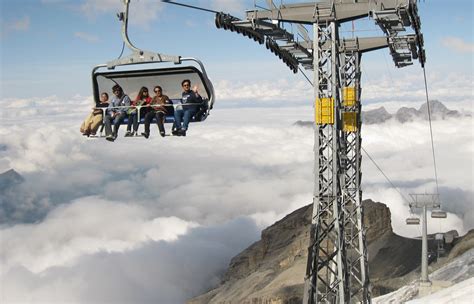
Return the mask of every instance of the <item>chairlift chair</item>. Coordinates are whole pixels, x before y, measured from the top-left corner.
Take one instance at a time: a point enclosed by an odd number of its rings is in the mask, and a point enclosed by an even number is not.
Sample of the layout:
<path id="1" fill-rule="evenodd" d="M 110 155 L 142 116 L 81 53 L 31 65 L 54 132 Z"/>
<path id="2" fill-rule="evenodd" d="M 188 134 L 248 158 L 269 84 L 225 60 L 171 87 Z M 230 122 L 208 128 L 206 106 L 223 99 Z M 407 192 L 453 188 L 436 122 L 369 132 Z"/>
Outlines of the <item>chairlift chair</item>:
<path id="1" fill-rule="evenodd" d="M 133 51 L 131 55 L 116 59 L 105 64 L 101 64 L 94 67 L 92 71 L 92 75 L 93 97 L 96 104 L 100 103 L 100 94 L 105 92 L 112 96 L 112 87 L 117 84 L 121 86 L 124 92 L 133 101 L 142 86 L 147 87 L 151 93 L 157 84 L 163 88 L 163 94 L 169 96 L 174 105 L 181 102 L 181 84 L 182 80 L 187 79 L 191 80 L 192 86 L 197 86 L 203 101 L 199 106 L 200 110 L 191 120 L 191 122 L 204 121 L 210 113 L 215 100 L 215 95 L 213 86 L 207 75 L 205 68 L 202 62 L 195 58 L 161 54 L 142 50 L 137 48 L 130 42 L 127 31 L 130 0 L 123 0 L 125 7 L 125 11 L 117 15 L 122 23 L 122 36 L 124 43 Z M 168 111 L 165 122 L 174 122 L 173 111 Z M 126 124 L 127 120 L 121 123 Z M 143 116 L 140 121 L 143 122 Z"/>
<path id="2" fill-rule="evenodd" d="M 406 224 L 409 225 L 419 225 L 420 223 L 420 218 L 416 217 L 410 217 L 406 219 Z"/>
<path id="3" fill-rule="evenodd" d="M 432 218 L 445 218 L 447 217 L 447 213 L 445 211 L 439 210 L 432 210 L 431 215 Z"/>

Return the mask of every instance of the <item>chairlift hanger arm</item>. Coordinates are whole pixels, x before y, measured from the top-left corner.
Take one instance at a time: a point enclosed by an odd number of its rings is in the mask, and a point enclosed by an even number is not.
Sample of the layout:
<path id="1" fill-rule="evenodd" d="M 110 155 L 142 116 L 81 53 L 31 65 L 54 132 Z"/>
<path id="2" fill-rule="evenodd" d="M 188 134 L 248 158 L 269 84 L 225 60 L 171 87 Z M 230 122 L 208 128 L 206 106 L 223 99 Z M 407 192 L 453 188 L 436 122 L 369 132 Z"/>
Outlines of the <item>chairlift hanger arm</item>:
<path id="1" fill-rule="evenodd" d="M 181 57 L 174 55 L 168 55 L 147 51 L 142 50 L 136 47 L 130 40 L 128 36 L 128 24 L 129 10 L 130 0 L 123 0 L 124 8 L 125 6 L 124 12 L 117 14 L 119 19 L 122 23 L 122 38 L 124 42 L 127 46 L 132 52 L 132 54 L 125 57 L 116 59 L 107 63 L 107 69 L 113 69 L 117 66 L 121 66 L 125 65 L 147 63 L 170 62 L 177 64 L 181 63 Z"/>

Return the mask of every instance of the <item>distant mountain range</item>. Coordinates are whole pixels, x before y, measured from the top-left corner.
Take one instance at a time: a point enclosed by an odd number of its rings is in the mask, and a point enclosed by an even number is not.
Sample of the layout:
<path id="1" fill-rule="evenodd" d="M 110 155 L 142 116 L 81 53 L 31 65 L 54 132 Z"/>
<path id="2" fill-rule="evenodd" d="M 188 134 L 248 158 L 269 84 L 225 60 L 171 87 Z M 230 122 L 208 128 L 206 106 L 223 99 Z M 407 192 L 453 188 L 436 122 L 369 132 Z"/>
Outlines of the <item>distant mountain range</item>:
<path id="1" fill-rule="evenodd" d="M 372 110 L 366 111 L 362 111 L 362 119 L 363 123 L 370 124 L 375 124 L 382 123 L 388 120 L 393 118 L 402 123 L 409 122 L 422 119 L 424 120 L 428 120 L 428 116 L 427 103 L 424 103 L 418 110 L 414 108 L 403 107 L 398 110 L 395 114 L 388 113 L 386 109 L 382 107 Z M 450 118 L 457 118 L 463 116 L 460 112 L 453 110 L 448 109 L 443 103 L 437 100 L 431 100 L 430 103 L 431 114 L 433 120 L 442 120 Z"/>
<path id="2" fill-rule="evenodd" d="M 418 120 L 428 120 L 427 103 L 423 103 L 418 110 L 416 108 L 402 107 L 394 114 L 390 114 L 383 106 L 369 111 L 362 111 L 362 121 L 366 124 L 378 124 L 383 123 L 389 120 L 394 119 L 399 122 L 402 123 L 410 122 Z M 431 100 L 430 103 L 431 115 L 433 120 L 442 120 L 452 118 L 458 118 L 465 115 L 457 111 L 448 109 L 443 103 L 437 100 Z M 312 126 L 314 122 L 308 121 L 298 121 L 293 125 L 302 126 Z"/>

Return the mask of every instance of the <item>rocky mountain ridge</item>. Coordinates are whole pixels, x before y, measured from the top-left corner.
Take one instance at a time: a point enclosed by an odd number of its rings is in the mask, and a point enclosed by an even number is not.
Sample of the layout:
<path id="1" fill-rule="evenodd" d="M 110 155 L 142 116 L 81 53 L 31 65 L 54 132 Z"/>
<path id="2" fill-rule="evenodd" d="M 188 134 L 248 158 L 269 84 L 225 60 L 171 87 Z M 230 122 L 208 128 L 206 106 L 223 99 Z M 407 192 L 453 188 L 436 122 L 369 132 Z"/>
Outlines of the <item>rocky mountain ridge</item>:
<path id="1" fill-rule="evenodd" d="M 206 303 L 223 304 L 237 303 L 248 304 L 258 303 L 267 304 L 301 303 L 302 299 L 304 278 L 306 270 L 307 248 L 309 241 L 309 230 L 312 212 L 312 205 L 308 205 L 297 210 L 262 231 L 261 239 L 250 246 L 232 259 L 227 270 L 223 276 L 220 285 L 204 294 L 189 300 L 187 304 L 202 304 Z M 367 228 L 367 236 L 370 273 L 374 296 L 394 291 L 405 283 L 405 278 L 416 272 L 420 265 L 421 240 L 405 238 L 393 233 L 391 222 L 391 214 L 389 208 L 381 203 L 365 200 L 363 204 L 365 215 L 364 224 Z M 432 251 L 435 245 L 432 241 L 429 246 Z"/>
<path id="2" fill-rule="evenodd" d="M 417 120 L 428 120 L 428 103 L 423 103 L 418 110 L 414 108 L 405 107 L 399 108 L 395 114 L 390 114 L 384 107 L 362 112 L 362 122 L 368 124 L 375 124 L 382 123 L 393 118 L 397 121 L 401 123 L 411 122 Z M 432 119 L 437 120 L 441 119 L 442 120 L 450 118 L 457 118 L 463 116 L 459 111 L 448 109 L 444 104 L 437 100 L 430 100 L 430 107 Z"/>

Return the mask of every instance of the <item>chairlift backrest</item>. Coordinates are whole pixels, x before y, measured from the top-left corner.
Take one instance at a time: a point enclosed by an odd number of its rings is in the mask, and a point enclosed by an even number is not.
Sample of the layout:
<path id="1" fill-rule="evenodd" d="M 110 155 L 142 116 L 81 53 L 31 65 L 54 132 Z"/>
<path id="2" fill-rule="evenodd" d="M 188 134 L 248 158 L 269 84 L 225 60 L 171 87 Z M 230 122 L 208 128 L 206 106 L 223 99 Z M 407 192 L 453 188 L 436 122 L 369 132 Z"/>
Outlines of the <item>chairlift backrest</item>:
<path id="1" fill-rule="evenodd" d="M 437 210 L 433 210 L 431 213 L 431 217 L 434 218 L 445 218 L 447 217 L 447 213 L 445 211 Z"/>
<path id="2" fill-rule="evenodd" d="M 419 225 L 420 223 L 420 219 L 415 217 L 411 217 L 413 218 L 407 218 L 406 220 L 406 224 L 409 225 Z"/>

